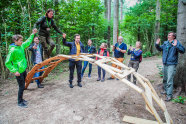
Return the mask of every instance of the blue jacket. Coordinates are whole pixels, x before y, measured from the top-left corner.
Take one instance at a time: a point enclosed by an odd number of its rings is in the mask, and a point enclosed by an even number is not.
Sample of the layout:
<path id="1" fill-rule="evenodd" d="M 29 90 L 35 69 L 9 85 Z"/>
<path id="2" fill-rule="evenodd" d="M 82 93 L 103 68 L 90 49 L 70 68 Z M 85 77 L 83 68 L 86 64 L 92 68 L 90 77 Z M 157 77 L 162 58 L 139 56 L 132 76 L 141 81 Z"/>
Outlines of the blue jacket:
<path id="1" fill-rule="evenodd" d="M 163 64 L 166 65 L 177 65 L 178 63 L 178 53 L 182 53 L 182 55 L 185 51 L 185 49 L 177 39 L 177 46 L 173 46 L 169 41 L 165 41 L 161 46 L 157 44 L 155 44 L 155 48 L 156 47 L 158 51 L 163 51 L 163 57 L 162 55 Z"/>
<path id="2" fill-rule="evenodd" d="M 129 56 L 131 53 L 131 59 L 130 60 L 136 61 L 140 61 L 140 57 L 142 54 L 142 50 L 140 49 L 136 51 L 135 48 L 131 51 L 129 48 L 128 53 Z"/>
<path id="3" fill-rule="evenodd" d="M 63 38 L 63 44 L 66 46 L 70 47 L 70 55 L 76 55 L 77 51 L 77 50 L 76 46 L 75 41 L 71 42 L 66 42 L 66 39 Z M 80 43 L 81 53 L 85 52 L 84 51 L 84 46 L 81 42 L 80 40 Z M 68 59 L 71 61 L 76 61 L 73 59 Z"/>
<path id="4" fill-rule="evenodd" d="M 35 49 L 33 49 L 33 47 L 35 43 L 32 43 L 29 48 L 29 49 L 32 53 L 31 58 L 31 62 L 34 64 L 36 58 L 36 54 L 37 50 Z M 41 53 L 43 53 L 43 49 L 41 44 L 39 42 L 39 48 Z M 42 60 L 43 62 L 43 54 L 41 54 Z"/>

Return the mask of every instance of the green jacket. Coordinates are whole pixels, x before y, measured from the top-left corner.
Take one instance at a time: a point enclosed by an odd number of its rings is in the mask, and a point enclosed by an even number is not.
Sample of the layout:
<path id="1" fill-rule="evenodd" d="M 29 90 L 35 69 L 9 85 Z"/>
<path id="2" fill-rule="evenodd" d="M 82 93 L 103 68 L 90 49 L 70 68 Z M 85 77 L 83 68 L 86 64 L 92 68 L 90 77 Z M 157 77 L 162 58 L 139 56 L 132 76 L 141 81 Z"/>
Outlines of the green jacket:
<path id="1" fill-rule="evenodd" d="M 23 42 L 21 46 L 14 45 L 16 44 L 14 43 L 9 46 L 9 52 L 8 54 L 5 62 L 5 66 L 10 70 L 10 72 L 14 73 L 17 72 L 22 73 L 26 70 L 27 66 L 27 61 L 25 55 L 25 51 L 24 53 L 25 48 L 26 48 L 32 43 L 34 36 L 34 34 L 31 34 L 29 38 L 28 38 L 26 42 Z"/>

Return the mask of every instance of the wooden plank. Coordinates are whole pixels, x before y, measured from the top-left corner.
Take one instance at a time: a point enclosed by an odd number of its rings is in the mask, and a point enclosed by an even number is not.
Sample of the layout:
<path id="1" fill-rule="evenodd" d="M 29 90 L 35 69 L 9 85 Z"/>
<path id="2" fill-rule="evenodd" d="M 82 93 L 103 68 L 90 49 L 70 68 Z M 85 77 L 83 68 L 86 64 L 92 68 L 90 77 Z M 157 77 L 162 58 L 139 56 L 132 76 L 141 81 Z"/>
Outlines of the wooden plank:
<path id="1" fill-rule="evenodd" d="M 160 124 L 156 121 L 148 120 L 135 117 L 128 116 L 124 116 L 123 121 L 128 123 L 137 124 Z M 165 123 L 164 122 L 164 124 L 165 124 Z"/>
<path id="2" fill-rule="evenodd" d="M 149 85 L 145 84 L 145 93 L 150 103 L 153 105 L 152 98 L 152 94 L 151 89 L 147 86 Z M 146 105 L 146 110 L 147 110 L 152 114 L 154 113 L 150 110 L 149 106 Z"/>

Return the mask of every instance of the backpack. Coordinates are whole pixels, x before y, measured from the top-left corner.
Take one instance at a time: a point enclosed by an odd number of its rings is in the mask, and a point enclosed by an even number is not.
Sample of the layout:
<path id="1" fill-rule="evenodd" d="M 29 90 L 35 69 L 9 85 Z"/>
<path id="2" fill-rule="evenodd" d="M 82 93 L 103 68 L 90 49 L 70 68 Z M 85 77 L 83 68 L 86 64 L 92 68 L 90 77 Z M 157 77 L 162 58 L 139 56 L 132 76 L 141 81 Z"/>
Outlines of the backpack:
<path id="1" fill-rule="evenodd" d="M 140 55 L 139 62 L 140 64 L 142 60 L 142 55 Z"/>

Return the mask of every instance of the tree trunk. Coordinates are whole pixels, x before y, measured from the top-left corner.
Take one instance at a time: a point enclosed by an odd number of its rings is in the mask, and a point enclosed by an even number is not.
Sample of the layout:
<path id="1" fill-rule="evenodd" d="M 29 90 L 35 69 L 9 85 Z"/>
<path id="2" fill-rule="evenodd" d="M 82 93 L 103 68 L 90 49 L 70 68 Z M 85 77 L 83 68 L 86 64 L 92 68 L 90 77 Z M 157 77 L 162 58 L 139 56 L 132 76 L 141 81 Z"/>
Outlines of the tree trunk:
<path id="1" fill-rule="evenodd" d="M 114 0 L 114 17 L 113 30 L 113 46 L 116 42 L 117 44 L 118 30 L 118 22 L 119 8 L 119 0 Z"/>
<path id="2" fill-rule="evenodd" d="M 155 31 L 154 43 L 155 45 L 156 40 L 159 38 L 160 32 L 160 16 L 161 8 L 161 4 L 159 0 L 157 0 L 156 7 L 156 18 L 155 25 L 155 29 L 154 33 Z M 156 55 L 157 51 L 155 47 L 155 46 L 154 44 L 153 47 L 153 53 L 155 53 Z"/>
<path id="3" fill-rule="evenodd" d="M 179 0 L 178 5 L 177 22 L 177 38 L 186 49 L 186 20 L 185 22 L 186 18 L 186 0 Z M 176 95 L 180 95 L 182 91 L 185 91 L 185 95 L 186 93 L 186 54 L 179 54 L 179 63 L 177 67 L 177 71 L 174 79 L 174 83 L 175 83 L 179 90 L 178 91 L 175 95 L 176 97 Z"/>
<path id="4" fill-rule="evenodd" d="M 141 40 L 140 35 L 140 26 L 138 27 L 137 40 L 140 41 Z"/>
<path id="5" fill-rule="evenodd" d="M 58 36 L 56 37 L 56 54 L 60 54 L 61 53 L 61 45 L 60 45 L 60 41 L 59 39 Z M 58 5 L 59 5 L 59 1 L 58 0 L 55 0 L 55 15 L 57 15 L 58 16 Z M 56 25 L 58 25 L 58 19 L 56 18 Z M 57 34 L 58 35 L 58 34 Z"/>
<path id="6" fill-rule="evenodd" d="M 121 0 L 120 4 L 121 2 L 120 13 L 120 20 L 123 20 L 123 0 Z"/>
<path id="7" fill-rule="evenodd" d="M 105 19 L 107 19 L 108 15 L 108 0 L 104 0 L 105 12 Z"/>
<path id="8" fill-rule="evenodd" d="M 107 16 L 108 20 L 108 33 L 107 31 L 108 36 L 107 34 L 108 38 L 107 37 L 108 40 L 108 44 L 107 42 L 108 45 L 108 49 L 110 53 L 110 42 L 111 38 L 110 40 L 111 34 L 110 36 L 111 32 L 111 29 L 110 24 L 111 26 L 110 22 L 111 18 L 111 0 L 108 0 L 108 18 Z"/>

